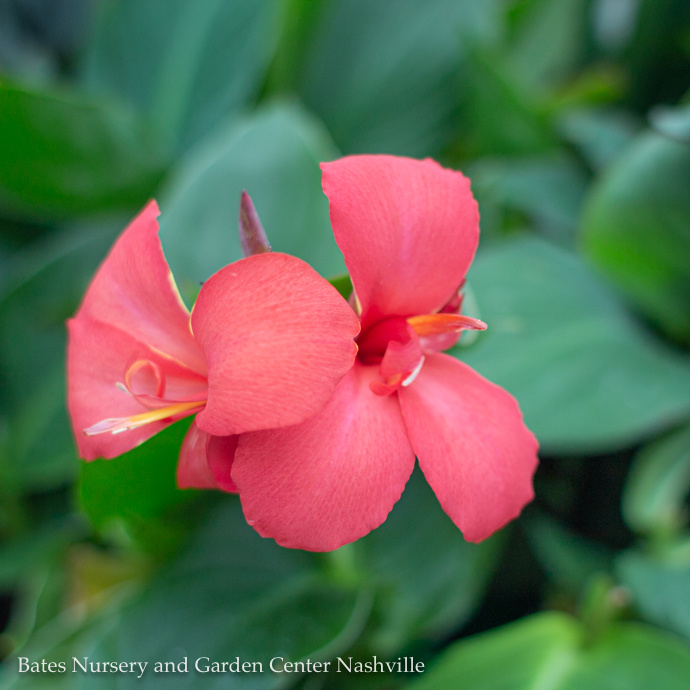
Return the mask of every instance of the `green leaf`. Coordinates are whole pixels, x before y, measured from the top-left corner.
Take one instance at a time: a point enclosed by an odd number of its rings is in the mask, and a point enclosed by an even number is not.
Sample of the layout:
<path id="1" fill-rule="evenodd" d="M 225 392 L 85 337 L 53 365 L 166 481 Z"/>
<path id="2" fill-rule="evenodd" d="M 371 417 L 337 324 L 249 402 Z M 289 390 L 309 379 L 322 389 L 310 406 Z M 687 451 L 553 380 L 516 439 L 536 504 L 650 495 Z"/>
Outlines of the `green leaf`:
<path id="1" fill-rule="evenodd" d="M 190 154 L 180 162 L 161 198 L 161 237 L 166 254 L 183 294 L 188 294 L 217 270 L 242 256 L 238 232 L 238 214 L 241 191 L 246 188 L 252 199 L 273 249 L 301 257 L 325 276 L 344 273 L 344 263 L 330 228 L 327 199 L 321 190 L 319 162 L 336 157 L 337 153 L 320 126 L 297 106 L 279 105 L 263 111 L 205 142 L 202 148 Z"/>
<path id="2" fill-rule="evenodd" d="M 40 629 L 19 653 L 30 658 L 69 662 L 67 674 L 16 674 L 17 661 L 8 659 L 4 688 L 64 687 L 57 683 L 67 678 L 66 688 L 117 688 L 121 690 L 143 687 L 200 688 L 280 688 L 295 682 L 297 674 L 273 674 L 268 667 L 270 659 L 281 656 L 286 661 L 327 660 L 344 651 L 359 637 L 368 619 L 372 601 L 370 590 L 329 583 L 322 577 L 315 554 L 284 549 L 258 535 L 244 520 L 238 498 L 225 495 L 217 503 L 216 509 L 204 522 L 187 549 L 135 593 L 121 590 L 104 609 L 85 621 L 77 616 L 64 615 Z M 138 660 L 149 664 L 142 680 L 134 674 L 71 674 L 73 656 L 91 661 Z M 199 673 L 194 670 L 194 661 L 202 656 L 218 662 L 240 660 L 261 663 L 263 668 L 251 673 Z M 188 673 L 154 673 L 155 662 L 180 661 L 188 657 Z"/>
<path id="3" fill-rule="evenodd" d="M 690 103 L 686 103 L 685 105 L 677 107 L 657 106 L 649 114 L 650 123 L 658 133 L 670 138 L 675 139 L 683 143 L 690 143 Z"/>
<path id="4" fill-rule="evenodd" d="M 179 545 L 179 539 L 187 533 L 190 522 L 190 517 L 173 513 L 174 508 L 187 504 L 197 496 L 197 492 L 183 491 L 177 487 L 176 478 L 177 460 L 184 437 L 191 420 L 187 419 L 172 425 L 144 443 L 123 455 L 111 460 L 98 460 L 81 464 L 80 498 L 82 507 L 97 528 L 103 528 L 114 524 L 123 526 L 127 532 L 154 553 L 165 554 Z"/>
<path id="5" fill-rule="evenodd" d="M 685 0 L 638 0 L 621 9 L 623 14 L 627 10 L 629 14 L 620 18 L 618 41 L 610 42 L 610 47 L 626 49 L 622 56 L 627 70 L 631 76 L 629 89 L 631 93 L 629 98 L 638 110 L 644 112 L 655 103 L 674 103 L 688 86 L 686 75 L 690 65 L 687 49 L 687 33 L 690 26 L 690 7 Z M 660 35 L 665 37 L 663 41 L 659 41 Z"/>
<path id="6" fill-rule="evenodd" d="M 552 236 L 558 240 L 572 244 L 575 232 L 579 225 L 580 211 L 586 188 L 587 180 L 583 170 L 571 159 L 564 156 L 547 156 L 534 158 L 502 159 L 484 158 L 474 163 L 468 171 L 474 191 L 478 196 L 483 219 L 486 204 L 494 204 L 507 210 L 521 212 L 527 216 L 531 225 L 547 236 Z M 487 230 L 483 221 L 481 231 Z"/>
<path id="7" fill-rule="evenodd" d="M 534 431 L 546 452 L 585 452 L 627 446 L 686 417 L 690 411 L 690 360 L 665 347 L 633 322 L 613 295 L 576 256 L 537 239 L 519 238 L 480 253 L 469 275 L 487 330 L 471 348 L 456 348 L 453 353 L 517 397 L 529 427 Z"/>
<path id="8" fill-rule="evenodd" d="M 690 146 L 647 131 L 634 142 L 595 185 L 587 205 L 584 218 L 584 246 L 587 252 L 615 283 L 644 314 L 674 338 L 690 343 L 690 196 L 687 191 L 690 180 Z"/>
<path id="9" fill-rule="evenodd" d="M 63 518 L 49 521 L 36 528 L 22 539 L 5 541 L 0 551 L 0 586 L 7 590 L 28 579 L 34 574 L 49 567 L 55 570 L 58 561 L 70 544 L 86 535 L 86 524 L 84 520 L 75 516 L 68 516 Z"/>
<path id="10" fill-rule="evenodd" d="M 343 275 L 340 275 L 330 278 L 329 281 L 341 295 L 345 300 L 349 299 L 352 293 L 352 282 L 348 273 Z"/>
<path id="11" fill-rule="evenodd" d="M 523 82 L 534 88 L 545 89 L 555 86 L 569 76 L 582 58 L 582 52 L 585 47 L 588 0 L 539 0 L 529 3 L 521 18 L 510 51 L 510 61 L 515 72 Z"/>
<path id="12" fill-rule="evenodd" d="M 465 541 L 457 528 L 445 514 L 421 472 L 417 469 L 408 483 L 402 497 L 383 525 L 356 544 L 356 554 L 366 581 L 380 592 L 377 598 L 377 624 L 371 632 L 371 647 L 382 655 L 394 656 L 409 642 L 422 638 L 439 637 L 466 622 L 478 606 L 491 575 L 503 541 L 499 535 L 480 544 L 471 544 Z"/>
<path id="13" fill-rule="evenodd" d="M 31 90 L 2 83 L 0 87 L 0 149 L 4 152 L 0 158 L 0 208 L 7 213 L 27 218 L 51 218 L 106 209 L 114 206 L 131 207 L 143 204 L 161 178 L 164 170 L 164 160 L 155 133 L 148 128 L 130 111 L 114 104 L 106 104 L 72 94 Z"/>
<path id="14" fill-rule="evenodd" d="M 328 659 L 351 644 L 361 632 L 369 613 L 372 598 L 365 592 L 359 593 L 351 587 L 329 584 L 318 576 L 314 555 L 281 548 L 271 541 L 262 539 L 245 521 L 236 497 L 225 497 L 219 508 L 196 537 L 190 549 L 156 577 L 141 595 L 124 610 L 116 627 L 89 656 L 94 659 L 139 659 L 150 662 L 149 670 L 155 661 L 181 661 L 184 656 L 189 658 L 190 672 L 175 678 L 147 673 L 149 682 L 176 681 L 175 688 L 215 687 L 221 677 L 223 687 L 281 687 L 292 682 L 291 674 L 277 675 L 270 672 L 268 665 L 271 658 L 281 656 L 287 661 Z M 193 672 L 194 660 L 201 657 L 230 662 L 238 657 L 263 664 L 262 673 L 242 674 L 224 674 L 214 679 Z M 118 688 L 139 687 L 137 679 L 123 676 Z"/>
<path id="15" fill-rule="evenodd" d="M 548 117 L 539 104 L 537 96 L 528 89 L 520 87 L 519 76 L 515 72 L 509 58 L 494 47 L 473 46 L 468 52 L 465 69 L 465 83 L 456 147 L 461 155 L 471 154 L 478 157 L 482 155 L 511 156 L 537 156 L 552 152 L 558 144 Z"/>
<path id="16" fill-rule="evenodd" d="M 690 542 L 686 541 L 684 548 L 663 554 L 653 555 L 630 550 L 622 554 L 616 562 L 616 572 L 622 584 L 627 588 L 638 611 L 647 619 L 681 634 L 690 639 Z"/>
<path id="17" fill-rule="evenodd" d="M 557 117 L 557 128 L 565 139 L 577 147 L 586 161 L 597 171 L 604 169 L 616 159 L 633 139 L 641 126 L 630 112 L 608 108 L 579 107 L 565 110 Z"/>
<path id="18" fill-rule="evenodd" d="M 12 266 L 0 296 L 0 373 L 3 382 L 0 391 L 0 409 L 8 421 L 7 457 L 3 459 L 3 478 L 18 491 L 54 488 L 74 478 L 79 468 L 65 407 L 65 321 L 73 314 L 96 267 L 107 252 L 119 223 L 101 221 L 63 231 L 15 254 Z"/>
<path id="19" fill-rule="evenodd" d="M 641 450 L 636 457 L 631 469 L 623 496 L 622 508 L 625 519 L 630 528 L 638 532 L 656 534 L 661 536 L 678 530 L 687 520 L 687 509 L 685 503 L 685 498 L 690 490 L 690 426 L 687 426 Z"/>
<path id="20" fill-rule="evenodd" d="M 578 595 L 582 592 L 593 577 L 610 572 L 611 568 L 612 554 L 602 545 L 574 533 L 544 514 L 537 513 L 524 521 L 524 528 L 531 547 L 544 571 L 548 574 L 550 581 Z"/>
<path id="21" fill-rule="evenodd" d="M 485 41 L 497 32 L 499 4 L 491 0 L 478 3 L 471 0 L 397 0 L 394 12 L 387 0 L 331 0 L 323 3 L 321 19 L 315 26 L 301 81 L 300 92 L 306 102 L 325 122 L 339 147 L 346 153 L 377 152 L 422 156 L 441 150 L 451 139 L 455 125 L 454 116 L 459 103 L 460 73 L 464 40 Z"/>
<path id="22" fill-rule="evenodd" d="M 575 620 L 562 614 L 543 613 L 505 627 L 458 643 L 451 647 L 421 680 L 408 686 L 415 690 L 444 690 L 455 687 L 467 690 L 606 690 L 647 690 L 658 687 L 667 690 L 685 690 L 690 672 L 690 649 L 676 640 L 639 625 L 627 624 L 612 625 L 590 645 L 585 645 L 584 630 Z"/>
<path id="23" fill-rule="evenodd" d="M 329 0 L 283 0 L 283 17 L 281 23 L 281 30 L 277 48 L 266 82 L 265 91 L 270 94 L 286 94 L 295 90 L 297 78 L 302 68 L 302 64 L 305 59 L 305 53 L 309 46 L 307 39 L 310 35 L 322 12 L 322 5 Z"/>
<path id="24" fill-rule="evenodd" d="M 186 146 L 199 139 L 229 115 L 238 113 L 258 92 L 278 39 L 279 0 L 198 0 L 191 4 L 183 0 L 119 0 L 105 3 L 91 48 L 86 57 L 86 83 L 94 91 L 117 96 L 148 114 L 170 137 L 174 143 Z"/>

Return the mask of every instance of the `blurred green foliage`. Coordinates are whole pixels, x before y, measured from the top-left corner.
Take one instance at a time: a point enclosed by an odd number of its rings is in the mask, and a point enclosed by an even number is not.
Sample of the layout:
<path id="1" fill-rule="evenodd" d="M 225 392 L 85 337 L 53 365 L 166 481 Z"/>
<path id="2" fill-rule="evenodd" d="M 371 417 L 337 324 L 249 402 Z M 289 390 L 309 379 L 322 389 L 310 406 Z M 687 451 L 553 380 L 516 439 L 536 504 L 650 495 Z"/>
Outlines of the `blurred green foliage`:
<path id="1" fill-rule="evenodd" d="M 690 4 L 682 0 L 200 0 L 7 0 L 0 4 L 0 582 L 4 616 L 0 652 L 6 659 L 0 682 L 8 688 L 206 687 L 394 688 L 686 690 L 690 673 L 690 432 L 690 83 Z M 467 307 L 490 324 L 486 334 L 462 340 L 452 353 L 515 394 L 543 449 L 534 502 L 514 524 L 480 546 L 465 543 L 417 471 L 386 524 L 365 538 L 328 556 L 289 551 L 261 538 L 244 522 L 237 497 L 177 490 L 174 469 L 184 421 L 118 460 L 79 464 L 64 405 L 65 323 L 118 232 L 151 195 L 160 200 L 162 245 L 189 305 L 203 279 L 240 255 L 236 226 L 240 191 L 250 192 L 274 248 L 301 256 L 328 278 L 344 273 L 343 261 L 330 232 L 327 202 L 320 189 L 319 161 L 362 152 L 431 156 L 470 175 L 482 214 L 482 243 L 469 277 Z M 16 656 L 51 659 L 180 661 L 184 656 L 263 661 L 262 674 L 100 675 L 17 674 Z M 364 661 L 410 655 L 426 664 L 425 674 L 273 674 L 266 669 L 269 658 L 332 660 L 338 655 Z"/>

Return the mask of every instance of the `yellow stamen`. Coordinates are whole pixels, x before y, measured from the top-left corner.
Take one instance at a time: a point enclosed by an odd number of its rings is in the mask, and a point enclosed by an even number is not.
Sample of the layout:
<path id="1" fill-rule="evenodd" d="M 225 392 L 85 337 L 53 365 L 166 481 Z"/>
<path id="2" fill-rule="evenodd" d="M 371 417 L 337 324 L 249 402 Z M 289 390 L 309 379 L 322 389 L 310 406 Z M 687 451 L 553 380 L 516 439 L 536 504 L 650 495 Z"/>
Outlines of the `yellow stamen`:
<path id="1" fill-rule="evenodd" d="M 140 427 L 152 422 L 158 421 L 184 413 L 192 414 L 192 411 L 203 409 L 206 401 L 192 401 L 173 404 L 167 407 L 152 410 L 148 412 L 124 418 L 109 418 L 101 421 L 84 430 L 84 435 L 91 436 L 109 432 L 114 434 Z"/>
<path id="2" fill-rule="evenodd" d="M 488 326 L 483 322 L 474 318 L 462 315 L 446 313 L 438 313 L 434 314 L 420 315 L 407 318 L 407 322 L 419 336 L 429 336 L 457 332 L 468 329 L 477 330 L 485 330 Z"/>

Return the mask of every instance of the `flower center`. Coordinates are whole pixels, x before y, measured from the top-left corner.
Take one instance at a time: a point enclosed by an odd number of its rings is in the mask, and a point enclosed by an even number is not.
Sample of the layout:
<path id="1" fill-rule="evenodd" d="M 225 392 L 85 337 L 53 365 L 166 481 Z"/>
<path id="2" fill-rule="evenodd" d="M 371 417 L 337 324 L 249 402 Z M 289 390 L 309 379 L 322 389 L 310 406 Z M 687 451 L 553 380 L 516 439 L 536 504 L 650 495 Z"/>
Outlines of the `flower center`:
<path id="1" fill-rule="evenodd" d="M 407 321 L 402 317 L 395 316 L 386 318 L 375 323 L 357 337 L 356 341 L 358 346 L 358 357 L 364 364 L 379 364 L 383 358 L 390 342 L 407 342 L 410 338 Z"/>
<path id="2" fill-rule="evenodd" d="M 379 365 L 380 380 L 369 383 L 370 387 L 375 394 L 383 396 L 390 395 L 402 387 L 412 384 L 423 367 L 424 359 L 424 352 L 446 350 L 454 344 L 460 331 L 470 328 L 482 330 L 487 327 L 483 322 L 469 317 L 453 313 L 445 312 L 407 317 L 394 316 L 383 319 L 371 326 L 357 338 L 359 361 L 367 365 Z"/>
<path id="3" fill-rule="evenodd" d="M 464 315 L 448 313 L 438 313 L 414 316 L 406 318 L 397 316 L 385 318 L 371 326 L 356 339 L 359 348 L 358 357 L 364 364 L 376 364 L 381 362 L 391 342 L 405 343 L 409 341 L 413 333 L 419 338 L 456 333 L 469 329 L 483 330 L 487 327 L 483 322 Z"/>

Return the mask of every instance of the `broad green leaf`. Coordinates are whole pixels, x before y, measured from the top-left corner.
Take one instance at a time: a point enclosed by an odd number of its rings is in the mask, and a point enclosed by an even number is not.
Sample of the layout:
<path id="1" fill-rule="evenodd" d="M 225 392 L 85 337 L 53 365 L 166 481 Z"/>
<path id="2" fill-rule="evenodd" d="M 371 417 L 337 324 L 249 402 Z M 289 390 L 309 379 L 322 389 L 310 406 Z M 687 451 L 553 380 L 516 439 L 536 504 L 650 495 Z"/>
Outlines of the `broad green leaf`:
<path id="1" fill-rule="evenodd" d="M 396 0 L 394 11 L 386 0 L 329 0 L 323 3 L 320 21 L 314 26 L 310 48 L 306 51 L 300 93 L 308 105 L 325 121 L 337 144 L 345 153 L 380 152 L 420 156 L 440 151 L 453 137 L 455 111 L 458 107 L 463 46 L 467 41 L 482 42 L 493 39 L 499 28 L 499 4 L 491 0 L 478 3 L 471 0 Z"/>
<path id="2" fill-rule="evenodd" d="M 186 420 L 170 426 L 151 439 L 123 455 L 111 460 L 101 459 L 82 464 L 80 488 L 81 504 L 93 523 L 100 528 L 109 520 L 116 517 L 156 518 L 163 511 L 179 502 L 181 496 L 189 497 L 192 492 L 184 492 L 177 488 L 175 478 L 177 456 L 190 421 Z"/>
<path id="3" fill-rule="evenodd" d="M 149 665 L 144 677 L 137 679 L 136 674 L 72 674 L 73 687 L 126 689 L 143 687 L 198 688 L 279 688 L 294 683 L 295 674 L 274 674 L 269 671 L 269 660 L 280 655 L 287 661 L 330 659 L 351 645 L 360 634 L 369 614 L 371 597 L 350 587 L 330 584 L 318 575 L 317 560 L 312 554 L 284 549 L 269 540 L 264 540 L 244 521 L 238 499 L 226 496 L 185 552 L 147 584 L 138 596 L 122 607 L 117 615 L 110 618 L 112 628 L 104 632 L 94 631 L 89 641 L 83 640 L 66 658 L 87 656 L 94 662 L 114 659 L 147 661 Z M 262 664 L 262 672 L 239 674 L 226 673 L 202 675 L 194 670 L 194 661 L 206 656 L 211 661 L 254 661 Z M 188 658 L 189 673 L 155 674 L 154 662 L 181 661 Z M 12 688 L 32 687 L 29 673 Z"/>
<path id="4" fill-rule="evenodd" d="M 285 94 L 295 90 L 298 76 L 305 58 L 305 53 L 309 47 L 308 40 L 322 12 L 322 6 L 329 0 L 284 0 L 280 36 L 273 61 L 268 75 L 265 90 L 269 94 Z"/>
<path id="5" fill-rule="evenodd" d="M 6 690 L 74 690 L 79 679 L 73 672 L 73 657 L 81 658 L 90 654 L 95 642 L 106 636 L 118 619 L 118 611 L 128 594 L 116 594 L 102 612 L 85 619 L 82 606 L 67 608 L 64 612 L 42 626 L 23 644 L 6 657 L 0 670 L 0 685 Z M 41 664 L 41 659 L 57 664 L 61 662 L 65 664 L 65 673 L 33 672 L 18 673 L 18 657 L 24 657 Z M 58 569 L 53 569 L 53 574 L 63 575 Z"/>
<path id="6" fill-rule="evenodd" d="M 383 655 L 394 656 L 407 644 L 420 638 L 434 638 L 447 633 L 466 621 L 479 605 L 502 545 L 501 537 L 497 536 L 480 544 L 467 543 L 457 528 L 445 514 L 421 472 L 417 470 L 408 483 L 402 497 L 384 524 L 355 545 L 355 553 L 364 578 L 380 592 L 377 598 L 377 624 L 371 632 L 371 647 Z"/>
<path id="7" fill-rule="evenodd" d="M 530 3 L 520 18 L 510 49 L 510 61 L 516 73 L 524 83 L 540 90 L 553 87 L 570 75 L 581 59 L 586 37 L 588 0 L 540 0 Z"/>
<path id="8" fill-rule="evenodd" d="M 48 45 L 42 45 L 37 41 L 25 25 L 26 17 L 22 13 L 23 6 L 19 3 L 11 0 L 0 3 L 0 63 L 2 71 L 27 80 L 45 78 L 54 74 L 55 70 L 55 56 Z M 32 13 L 28 14 L 38 14 L 41 18 L 41 13 Z M 76 2 L 77 6 L 84 3 Z M 43 6 L 44 13 L 47 8 Z"/>
<path id="9" fill-rule="evenodd" d="M 616 48 L 624 48 L 623 61 L 631 77 L 629 88 L 630 94 L 629 99 L 638 110 L 644 112 L 654 103 L 674 103 L 688 87 L 687 72 L 690 67 L 690 59 L 687 52 L 686 36 L 690 26 L 690 5 L 684 0 L 637 0 L 627 4 L 631 7 L 621 9 L 633 15 L 624 24 L 622 40 Z"/>
<path id="10" fill-rule="evenodd" d="M 630 318 L 616 298 L 576 256 L 537 239 L 519 238 L 481 252 L 469 274 L 473 290 L 488 328 L 471 348 L 456 348 L 453 353 L 517 397 L 529 427 L 534 431 L 546 452 L 585 452 L 627 446 L 686 417 L 690 411 L 690 360 L 669 349 L 645 331 Z"/>
<path id="11" fill-rule="evenodd" d="M 600 171 L 613 162 L 633 139 L 640 128 L 640 124 L 632 114 L 621 109 L 585 107 L 567 109 L 558 115 L 556 125 L 558 130 L 566 140 L 577 147 L 584 158 L 594 170 Z"/>
<path id="12" fill-rule="evenodd" d="M 636 609 L 647 619 L 681 634 L 690 640 L 690 542 L 686 541 L 684 548 L 663 554 L 655 555 L 631 550 L 623 553 L 616 562 L 616 572 L 621 582 L 628 590 Z"/>
<path id="13" fill-rule="evenodd" d="M 467 55 L 464 72 L 465 80 L 455 149 L 462 155 L 469 153 L 476 157 L 488 155 L 503 156 L 524 156 L 535 157 L 553 152 L 558 144 L 549 118 L 543 110 L 535 93 L 525 88 L 520 88 L 520 81 L 509 58 L 499 49 L 472 45 Z"/>
<path id="14" fill-rule="evenodd" d="M 638 17 L 640 6 L 640 0 L 600 0 L 592 6 L 591 19 L 595 36 L 599 44 L 609 50 L 619 50 L 630 42 Z"/>
<path id="15" fill-rule="evenodd" d="M 81 517 L 71 516 L 50 521 L 36 528 L 22 539 L 6 540 L 0 551 L 0 586 L 7 591 L 18 584 L 25 584 L 32 576 L 48 567 L 55 570 L 59 559 L 70 544 L 86 535 L 86 523 Z"/>
<path id="16" fill-rule="evenodd" d="M 90 278 L 110 246 L 119 222 L 95 222 L 86 226 L 62 231 L 14 255 L 12 265 L 0 296 L 0 373 L 3 382 L 0 391 L 0 408 L 7 419 L 8 439 L 6 457 L 2 458 L 4 479 L 20 491 L 53 488 L 73 479 L 79 468 L 65 407 L 65 362 L 66 320 L 75 312 Z"/>
<path id="17" fill-rule="evenodd" d="M 472 182 L 473 190 L 477 196 L 482 214 L 482 232 L 486 230 L 484 216 L 487 204 L 493 204 L 508 212 L 519 212 L 527 216 L 531 225 L 546 235 L 571 245 L 579 222 L 581 207 L 587 184 L 587 179 L 582 169 L 571 159 L 564 156 L 546 156 L 546 157 L 510 159 L 483 158 L 472 165 L 467 171 Z"/>
<path id="18" fill-rule="evenodd" d="M 299 256 L 327 277 L 344 272 L 344 263 L 330 228 L 327 200 L 321 189 L 319 162 L 333 159 L 337 154 L 321 127 L 297 106 L 279 105 L 262 111 L 205 142 L 203 147 L 187 155 L 175 170 L 170 183 L 161 195 L 161 236 L 166 255 L 181 288 L 186 295 L 217 270 L 242 256 L 238 232 L 239 201 L 242 190 L 246 189 L 252 199 L 273 249 Z"/>
<path id="19" fill-rule="evenodd" d="M 687 521 L 687 510 L 685 499 L 690 491 L 690 426 L 687 426 L 641 450 L 635 458 L 623 496 L 622 508 L 625 519 L 631 529 L 641 533 L 664 534 L 678 530 Z"/>
<path id="20" fill-rule="evenodd" d="M 584 246 L 587 252 L 615 283 L 648 318 L 673 337 L 690 343 L 690 196 L 687 189 L 690 184 L 690 145 L 648 131 L 636 139 L 597 182 L 588 201 L 584 218 Z"/>
<path id="21" fill-rule="evenodd" d="M 278 39 L 279 0 L 199 0 L 192 3 L 181 0 L 112 0 L 103 4 L 100 20 L 93 42 L 85 58 L 86 83 L 94 91 L 117 96 L 148 114 L 170 137 L 173 142 L 185 146 L 201 138 L 230 114 L 238 113 L 258 92 Z"/>
<path id="22" fill-rule="evenodd" d="M 650 123 L 656 131 L 665 136 L 686 143 L 690 143 L 690 104 L 686 103 L 685 105 L 673 108 L 673 107 L 658 106 L 651 111 L 649 117 Z"/>
<path id="23" fill-rule="evenodd" d="M 603 545 L 578 535 L 544 514 L 537 514 L 522 522 L 529 542 L 542 568 L 548 575 L 550 581 L 577 594 L 583 591 L 592 578 L 600 574 L 608 573 L 611 569 L 612 554 Z"/>
<path id="24" fill-rule="evenodd" d="M 10 214 L 28 218 L 52 218 L 116 207 L 135 207 L 145 202 L 161 178 L 164 170 L 164 161 L 156 134 L 148 128 L 129 110 L 112 103 L 106 103 L 67 93 L 38 91 L 0 83 L 0 195 L 0 208 Z"/>
<path id="25" fill-rule="evenodd" d="M 201 505 L 189 506 L 197 496 L 197 492 L 183 491 L 177 487 L 176 476 L 177 460 L 184 437 L 191 420 L 187 419 L 173 425 L 127 453 L 111 460 L 101 459 L 81 464 L 80 498 L 82 507 L 97 528 L 120 527 L 148 551 L 158 555 L 165 555 L 179 546 L 180 539 L 187 535 L 194 522 L 192 512 L 201 513 Z"/>
<path id="26" fill-rule="evenodd" d="M 543 613 L 518 622 L 504 628 L 456 643 L 441 658 L 418 682 L 409 685 L 414 690 L 446 690 L 450 688 L 473 690 L 648 690 L 653 687 L 668 690 L 685 690 L 690 673 L 690 649 L 677 640 L 640 625 L 630 624 L 612 624 L 600 637 L 588 642 L 580 624 L 565 614 Z"/>
<path id="27" fill-rule="evenodd" d="M 346 300 L 349 299 L 352 293 L 352 282 L 348 273 L 343 275 L 340 275 L 330 278 L 329 281 Z"/>

